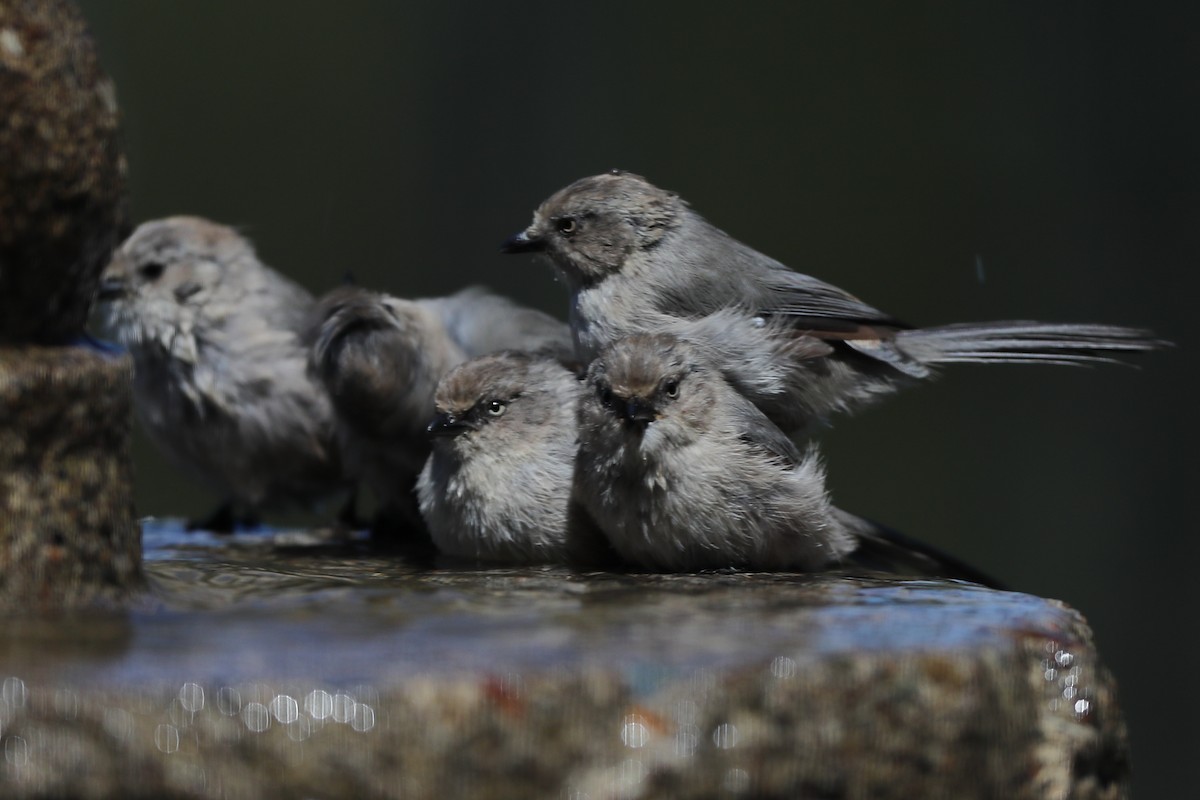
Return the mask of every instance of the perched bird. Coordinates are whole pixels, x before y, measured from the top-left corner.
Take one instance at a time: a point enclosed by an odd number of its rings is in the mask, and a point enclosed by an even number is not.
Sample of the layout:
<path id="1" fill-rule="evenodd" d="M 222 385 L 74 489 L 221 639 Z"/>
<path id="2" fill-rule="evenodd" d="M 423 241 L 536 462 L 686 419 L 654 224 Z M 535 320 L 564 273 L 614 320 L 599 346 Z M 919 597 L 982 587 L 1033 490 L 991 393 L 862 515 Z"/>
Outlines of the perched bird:
<path id="1" fill-rule="evenodd" d="M 413 491 L 414 483 L 431 450 L 427 429 L 438 382 L 451 368 L 472 357 L 504 349 L 521 349 L 569 359 L 571 350 L 568 327 L 552 317 L 476 287 L 446 297 L 407 300 L 353 286 L 343 286 L 320 298 L 308 319 L 303 339 L 309 346 L 310 372 L 327 390 L 336 412 L 339 440 L 348 475 L 364 483 L 380 501 L 381 511 L 375 522 L 376 531 L 419 528 L 421 524 Z"/>
<path id="2" fill-rule="evenodd" d="M 940 365 L 960 362 L 1081 364 L 1109 361 L 1117 354 L 1155 349 L 1165 345 L 1148 331 L 1115 326 L 1015 321 L 913 328 L 834 286 L 792 270 L 711 225 L 679 197 L 631 173 L 616 171 L 578 180 L 541 203 L 527 229 L 510 238 L 502 248 L 508 253 L 545 252 L 564 278 L 570 293 L 569 319 L 578 357 L 586 363 L 603 347 L 626 335 L 665 331 L 706 343 L 719 358 L 718 369 L 775 422 L 789 431 L 805 427 L 812 419 L 859 407 L 914 380 L 929 377 Z"/>
<path id="3" fill-rule="evenodd" d="M 579 442 L 572 496 L 624 560 L 651 570 L 682 571 L 729 568 L 808 571 L 857 564 L 917 574 L 964 578 L 990 584 L 995 582 L 947 555 L 834 507 L 827 495 L 823 470 L 814 448 L 803 453 L 775 424 L 725 380 L 706 347 L 668 334 L 642 334 L 621 339 L 602 350 L 587 372 L 587 389 L 579 407 Z"/>
<path id="4" fill-rule="evenodd" d="M 576 414 L 583 383 L 556 359 L 505 351 L 461 364 L 442 379 L 437 391 L 436 414 L 428 430 L 434 436 L 433 449 L 417 483 L 420 507 L 436 547 L 447 555 L 478 560 L 518 563 L 569 563 L 586 557 L 569 530 L 569 509 L 576 449 Z"/>
<path id="5" fill-rule="evenodd" d="M 259 510 L 290 502 L 309 504 L 344 487 L 335 438 L 333 411 L 326 392 L 307 376 L 307 353 L 297 334 L 313 301 L 307 291 L 261 263 L 251 243 L 231 228 L 201 218 L 180 216 L 143 223 L 117 250 L 102 275 L 98 298 L 104 332 L 125 346 L 133 357 L 135 410 L 148 435 L 166 455 L 220 493 L 226 501 L 211 518 L 192 526 L 230 531 L 236 522 L 254 518 Z"/>

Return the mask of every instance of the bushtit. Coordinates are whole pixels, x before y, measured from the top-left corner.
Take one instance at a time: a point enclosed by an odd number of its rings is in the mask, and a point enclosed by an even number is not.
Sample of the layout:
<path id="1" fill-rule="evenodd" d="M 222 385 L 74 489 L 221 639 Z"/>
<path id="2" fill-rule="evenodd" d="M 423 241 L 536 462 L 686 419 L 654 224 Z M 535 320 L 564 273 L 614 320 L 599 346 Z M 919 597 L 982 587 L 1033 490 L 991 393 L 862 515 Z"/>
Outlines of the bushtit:
<path id="1" fill-rule="evenodd" d="M 325 391 L 306 374 L 307 353 L 297 333 L 313 301 L 308 292 L 260 262 L 250 242 L 231 228 L 197 217 L 173 217 L 141 224 L 119 248 L 103 273 L 98 298 L 106 332 L 128 348 L 134 362 L 134 398 L 138 417 L 153 441 L 171 458 L 220 492 L 229 501 L 209 520 L 194 525 L 229 531 L 238 516 L 288 501 L 310 504 L 344 485 L 334 436 L 333 411 Z"/>
<path id="2" fill-rule="evenodd" d="M 564 563 L 573 559 L 568 531 L 569 509 L 576 445 L 576 413 L 582 385 L 574 373 L 552 358 L 507 352 L 481 357 L 458 366 L 441 381 L 436 394 L 436 415 L 428 429 L 434 438 L 433 449 L 416 485 L 421 509 L 436 546 L 447 555 L 472 559 L 524 563 Z"/>
<path id="3" fill-rule="evenodd" d="M 554 194 L 535 211 L 530 227 L 506 241 L 504 252 L 545 252 L 565 279 L 570 293 L 570 322 L 578 356 L 588 362 L 601 348 L 626 335 L 667 331 L 705 342 L 723 357 L 719 369 L 786 431 L 802 427 L 812 418 L 860 406 L 915 379 L 928 378 L 939 365 L 959 362 L 1080 364 L 1111 360 L 1112 354 L 1153 349 L 1164 345 L 1147 331 L 1107 325 L 1080 325 L 1012 321 L 913 329 L 834 286 L 795 271 L 737 241 L 702 218 L 675 194 L 657 188 L 638 175 L 617 171 L 579 180 Z M 744 362 L 774 363 L 774 374 L 747 374 Z"/>
<path id="4" fill-rule="evenodd" d="M 412 527 L 421 523 L 411 489 L 431 449 L 426 429 L 438 382 L 452 367 L 469 358 L 503 349 L 522 349 L 566 358 L 571 348 L 567 326 L 549 316 L 478 288 L 466 289 L 448 297 L 408 300 L 348 285 L 332 291 L 318 301 L 309 318 L 304 339 L 310 346 L 310 371 L 326 388 L 335 408 L 344 462 L 350 475 L 366 484 L 381 503 L 383 515 L 377 521 L 377 527 Z"/>
<path id="5" fill-rule="evenodd" d="M 804 453 L 752 403 L 727 382 L 703 345 L 665 334 L 643 334 L 621 339 L 603 350 L 589 368 L 585 393 L 579 407 L 579 442 L 573 496 L 623 559 L 645 568 L 672 572 L 727 568 L 811 571 L 857 562 L 893 570 L 993 582 L 948 556 L 832 506 L 826 492 L 823 470 L 814 448 Z"/>

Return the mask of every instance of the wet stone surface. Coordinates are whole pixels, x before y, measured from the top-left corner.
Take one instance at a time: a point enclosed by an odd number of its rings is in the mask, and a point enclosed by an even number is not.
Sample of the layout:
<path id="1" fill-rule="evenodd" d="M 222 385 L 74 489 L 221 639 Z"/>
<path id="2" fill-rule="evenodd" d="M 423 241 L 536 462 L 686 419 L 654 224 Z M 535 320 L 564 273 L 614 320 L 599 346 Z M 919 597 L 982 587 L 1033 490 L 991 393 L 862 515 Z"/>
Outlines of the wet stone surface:
<path id="1" fill-rule="evenodd" d="M 356 545 L 316 546 L 310 537 L 255 533 L 226 538 L 183 534 L 177 523 L 148 521 L 144 526 L 147 578 L 153 590 L 142 606 L 118 613 L 6 619 L 0 634 L 0 796 L 293 797 L 954 797 L 1105 798 L 1126 796 L 1127 743 L 1111 679 L 1099 662 L 1083 619 L 1061 603 L 959 583 L 858 577 L 763 574 L 644 575 L 576 574 L 557 568 L 484 569 L 368 555 Z"/>

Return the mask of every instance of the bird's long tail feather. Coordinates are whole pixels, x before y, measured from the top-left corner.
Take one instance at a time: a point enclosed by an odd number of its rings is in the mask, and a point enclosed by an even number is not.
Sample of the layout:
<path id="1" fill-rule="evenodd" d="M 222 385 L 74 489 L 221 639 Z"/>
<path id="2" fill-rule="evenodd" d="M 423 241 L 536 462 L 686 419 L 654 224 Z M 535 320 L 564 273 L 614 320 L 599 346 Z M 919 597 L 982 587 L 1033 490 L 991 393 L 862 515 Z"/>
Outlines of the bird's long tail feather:
<path id="1" fill-rule="evenodd" d="M 906 355 L 922 364 L 933 365 L 948 363 L 1006 363 L 1083 365 L 1101 363 L 1121 363 L 1120 355 L 1161 349 L 1170 346 L 1169 342 L 1158 338 L 1149 330 L 1108 325 L 1051 323 L 1024 321 L 1006 321 L 980 324 L 968 323 L 901 331 L 895 335 L 892 344 Z"/>

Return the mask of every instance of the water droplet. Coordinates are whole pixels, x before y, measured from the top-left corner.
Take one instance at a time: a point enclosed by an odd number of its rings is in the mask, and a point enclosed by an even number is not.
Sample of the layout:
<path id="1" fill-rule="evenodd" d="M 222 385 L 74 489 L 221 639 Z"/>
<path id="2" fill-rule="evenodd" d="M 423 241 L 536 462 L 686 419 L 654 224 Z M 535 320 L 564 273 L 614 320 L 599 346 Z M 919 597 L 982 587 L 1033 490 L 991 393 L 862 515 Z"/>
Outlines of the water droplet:
<path id="1" fill-rule="evenodd" d="M 355 706 L 350 722 L 352 729 L 360 733 L 364 733 L 374 728 L 375 724 L 375 713 L 373 707 L 363 703 L 358 703 Z"/>
<path id="2" fill-rule="evenodd" d="M 192 713 L 196 713 L 202 710 L 205 704 L 204 688 L 193 682 L 183 683 L 178 696 L 181 703 L 186 710 Z"/>
<path id="3" fill-rule="evenodd" d="M 218 692 L 217 698 L 218 702 L 218 708 L 223 715 L 232 716 L 239 714 L 242 708 L 242 700 L 239 692 L 231 687 L 223 687 Z"/>
<path id="4" fill-rule="evenodd" d="M 179 731 L 174 725 L 161 724 L 157 726 L 155 733 L 155 742 L 156 746 L 161 752 L 169 754 L 177 752 L 180 745 L 180 738 Z"/>
<path id="5" fill-rule="evenodd" d="M 317 689 L 310 692 L 306 697 L 304 703 L 304 708 L 307 713 L 315 719 L 322 720 L 329 718 L 333 714 L 334 700 L 332 695 L 322 689 Z"/>
<path id="6" fill-rule="evenodd" d="M 0 696 L 14 709 L 19 709 L 25 707 L 26 697 L 26 687 L 24 681 L 16 677 L 10 677 L 5 679 L 0 690 Z"/>
<path id="7" fill-rule="evenodd" d="M 269 707 L 272 714 L 280 723 L 289 724 L 296 721 L 299 716 L 299 704 L 295 699 L 287 695 L 278 695 L 271 700 Z"/>
<path id="8" fill-rule="evenodd" d="M 675 738 L 675 750 L 677 755 L 684 757 L 690 757 L 694 755 L 698 747 L 699 741 L 699 729 L 694 725 L 687 725 L 680 728 L 677 732 Z"/>
<path id="9" fill-rule="evenodd" d="M 74 720 L 77 716 L 79 704 L 78 697 L 73 690 L 65 689 L 60 689 L 55 692 L 54 699 L 54 708 L 59 717 L 65 720 Z"/>
<path id="10" fill-rule="evenodd" d="M 721 749 L 731 749 L 737 746 L 738 738 L 738 730 L 732 723 L 723 723 L 714 730 L 712 738 L 715 745 Z"/>
<path id="11" fill-rule="evenodd" d="M 257 702 L 247 703 L 242 712 L 243 722 L 249 730 L 256 733 L 260 733 L 268 729 L 270 725 L 270 712 L 266 706 Z"/>
<path id="12" fill-rule="evenodd" d="M 4 748 L 6 761 L 15 766 L 24 766 L 28 761 L 28 746 L 26 740 L 19 736 L 11 736 L 6 738 Z"/>
<path id="13" fill-rule="evenodd" d="M 354 698 L 344 693 L 338 693 L 333 698 L 332 716 L 335 721 L 342 723 L 348 722 L 351 718 L 356 704 Z"/>
<path id="14" fill-rule="evenodd" d="M 788 657 L 780 656 L 772 660 L 771 667 L 771 672 L 774 677 L 778 679 L 791 679 L 796 675 L 797 669 L 797 665 L 795 661 Z"/>
<path id="15" fill-rule="evenodd" d="M 631 715 L 625 717 L 621 730 L 620 737 L 622 742 L 626 747 L 639 748 L 645 746 L 649 738 L 648 731 L 641 716 Z"/>
<path id="16" fill-rule="evenodd" d="M 287 735 L 294 741 L 300 742 L 304 741 L 310 737 L 312 732 L 313 723 L 310 718 L 302 716 L 287 726 Z"/>

